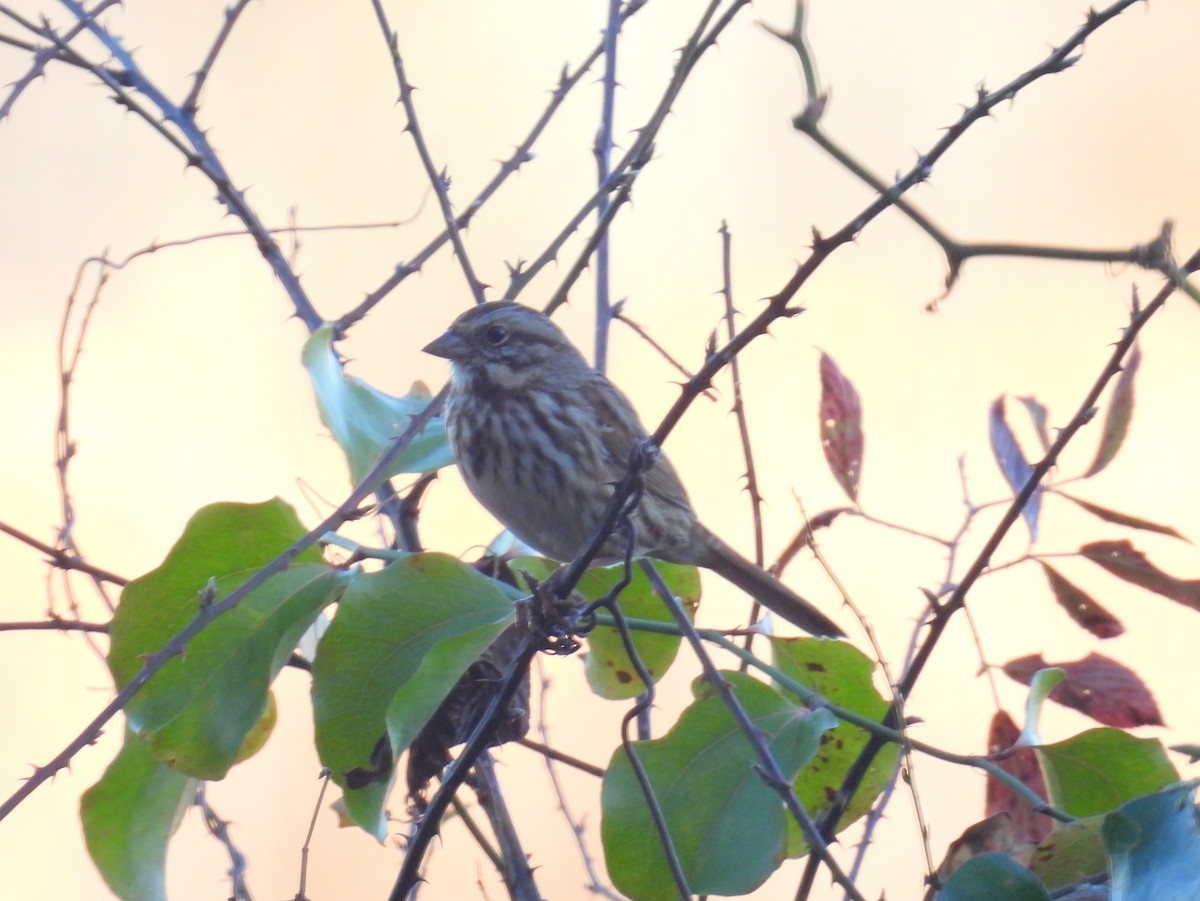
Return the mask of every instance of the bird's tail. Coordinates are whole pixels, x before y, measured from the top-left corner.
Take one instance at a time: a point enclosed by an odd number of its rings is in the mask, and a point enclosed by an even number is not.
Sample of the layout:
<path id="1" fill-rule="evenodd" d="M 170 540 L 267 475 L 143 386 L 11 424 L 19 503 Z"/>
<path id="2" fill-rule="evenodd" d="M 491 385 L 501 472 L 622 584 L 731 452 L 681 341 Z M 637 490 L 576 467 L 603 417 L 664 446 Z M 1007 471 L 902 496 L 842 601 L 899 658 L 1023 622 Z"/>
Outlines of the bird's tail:
<path id="1" fill-rule="evenodd" d="M 744 558 L 718 538 L 709 532 L 709 559 L 697 562 L 713 570 L 777 615 L 810 634 L 826 637 L 844 637 L 845 633 L 828 617 L 769 573 Z"/>

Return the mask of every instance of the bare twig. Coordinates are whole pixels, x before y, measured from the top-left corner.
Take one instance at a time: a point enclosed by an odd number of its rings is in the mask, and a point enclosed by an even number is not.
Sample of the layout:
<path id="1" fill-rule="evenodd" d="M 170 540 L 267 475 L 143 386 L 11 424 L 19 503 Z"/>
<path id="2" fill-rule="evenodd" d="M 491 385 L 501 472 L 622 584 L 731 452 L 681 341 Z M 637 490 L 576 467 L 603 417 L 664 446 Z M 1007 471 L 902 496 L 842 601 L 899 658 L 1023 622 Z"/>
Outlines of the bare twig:
<path id="1" fill-rule="evenodd" d="M 609 0 L 607 22 L 603 33 L 604 69 L 602 80 L 602 104 L 600 122 L 593 148 L 597 171 L 597 186 L 603 186 L 608 182 L 610 161 L 613 144 L 613 123 L 615 104 L 618 35 L 621 27 L 621 0 Z M 609 272 L 610 264 L 607 225 L 602 232 L 598 227 L 599 239 L 596 245 L 596 307 L 594 367 L 602 373 L 606 370 L 610 314 Z M 608 194 L 602 194 L 596 209 L 598 224 L 606 222 L 609 203 Z"/>
<path id="2" fill-rule="evenodd" d="M 276 242 L 230 177 L 194 116 L 171 100 L 146 76 L 120 41 L 109 31 L 97 25 L 76 0 L 60 0 L 88 29 L 113 56 L 115 70 L 87 61 L 87 68 L 103 82 L 118 103 L 139 117 L 182 155 L 187 163 L 202 172 L 216 188 L 219 201 L 244 224 L 253 237 L 258 249 L 284 287 L 297 315 L 311 331 L 319 327 L 322 320 Z M 52 29 L 46 28 L 39 32 L 62 50 L 66 44 Z M 158 111 L 149 110 L 130 93 L 130 85 Z"/>
<path id="3" fill-rule="evenodd" d="M 110 626 L 106 623 L 95 623 L 52 617 L 46 620 L 18 622 L 0 622 L 0 632 L 19 631 L 42 631 L 81 632 L 101 634 L 107 634 Z"/>
<path id="4" fill-rule="evenodd" d="M 314 805 L 313 812 L 301 851 L 301 858 L 298 890 L 292 901 L 309 901 L 306 892 L 306 883 L 310 849 L 319 814 L 325 793 L 331 780 L 331 771 L 327 768 L 323 768 L 320 775 L 321 784 L 316 801 Z"/>
<path id="5" fill-rule="evenodd" d="M 81 269 L 69 295 L 62 316 L 56 349 L 59 378 L 59 401 L 55 430 L 55 469 L 59 493 L 62 522 L 56 543 L 67 556 L 82 560 L 83 554 L 75 538 L 75 510 L 69 486 L 69 468 L 76 452 L 70 429 L 70 402 L 71 390 L 82 353 L 87 332 L 107 278 L 107 273 L 102 270 L 95 286 L 92 297 L 85 308 L 77 329 L 73 348 L 68 352 L 68 337 L 74 306 L 80 287 Z M 92 581 L 96 591 L 109 613 L 115 611 L 115 605 L 106 589 L 105 580 L 93 575 Z M 64 579 L 63 584 L 72 613 L 79 618 L 79 608 L 69 580 Z M 97 656 L 104 657 L 99 648 L 88 640 Z"/>
<path id="6" fill-rule="evenodd" d="M 972 257 L 992 256 L 1108 263 L 1128 263 L 1157 269 L 1167 249 L 1155 240 L 1125 248 L 1098 249 L 1011 242 L 964 242 L 955 239 L 909 200 L 897 197 L 894 206 L 937 243 L 945 256 L 948 268 L 943 294 L 930 303 L 931 307 L 949 294 L 959 277 L 963 264 Z M 884 194 L 888 189 L 887 182 L 871 171 L 842 146 L 830 138 L 821 128 L 821 120 L 828 98 L 819 89 L 813 52 L 804 35 L 804 3 L 797 2 L 794 25 L 788 33 L 763 24 L 766 30 L 785 42 L 797 53 L 805 76 L 807 98 L 804 110 L 793 119 L 793 125 L 842 166 L 874 190 Z M 1041 64 L 1048 69 L 1034 76 L 1065 70 L 1078 61 L 1083 41 L 1078 32 Z M 1032 70 L 995 92 L 979 89 L 977 100 L 987 97 L 1010 99 L 1033 79 L 1027 77 L 1036 70 Z M 1139 0 L 1125 0 L 1101 12 L 1091 12 L 1083 28 L 1089 32 Z"/>
<path id="7" fill-rule="evenodd" d="M 215 63 L 240 15 L 249 4 L 250 0 L 236 0 L 237 2 L 225 8 L 222 24 L 200 67 L 194 75 L 192 87 L 181 105 L 183 110 L 193 116 L 198 109 L 200 95 Z"/>
<path id="8" fill-rule="evenodd" d="M 462 239 L 461 232 L 449 198 L 449 177 L 443 169 L 440 173 L 436 168 L 418 120 L 413 99 L 413 88 L 406 75 L 404 62 L 400 53 L 398 34 L 390 25 L 380 0 L 372 0 L 372 5 L 390 52 L 399 89 L 399 97 L 407 119 L 406 131 L 412 136 L 413 142 L 440 207 L 448 236 L 466 279 L 469 291 L 477 304 L 484 302 L 483 292 L 484 286 L 475 274 Z"/>
<path id="9" fill-rule="evenodd" d="M 530 742 L 522 738 L 521 743 L 542 753 L 548 776 L 560 808 L 574 838 L 589 884 L 589 891 L 615 901 L 619 901 L 619 896 L 602 882 L 585 840 L 585 830 L 583 824 L 573 815 L 565 789 L 559 776 L 556 764 L 564 760 L 550 745 L 549 726 L 546 714 L 550 683 L 539 657 L 538 664 L 540 690 L 538 721 L 538 729 L 543 743 Z M 604 769 L 589 767 L 588 772 L 600 777 L 604 776 Z M 571 759 L 572 766 L 582 763 Z"/>
<path id="10" fill-rule="evenodd" d="M 745 472 L 746 488 L 750 503 L 754 541 L 754 561 L 760 568 L 765 565 L 764 539 L 761 509 L 763 499 L 759 489 L 747 419 L 738 358 L 734 357 L 730 362 L 730 374 L 733 396 L 732 410 L 734 414 L 746 468 Z M 718 231 L 721 238 L 721 250 L 722 286 L 720 292 L 723 299 L 727 338 L 731 340 L 736 334 L 735 320 L 736 311 L 734 306 L 732 290 L 731 232 L 723 219 Z M 758 622 L 761 612 L 761 606 L 757 600 L 752 601 L 749 620 L 751 624 Z M 749 630 L 744 640 L 745 650 L 750 651 L 757 634 L 755 630 Z"/>
<path id="11" fill-rule="evenodd" d="M 247 860 L 233 840 L 229 828 L 229 823 L 222 819 L 208 802 L 206 795 L 206 784 L 200 783 L 193 803 L 200 809 L 207 829 L 225 849 L 230 861 L 230 868 L 228 872 L 231 882 L 231 892 L 230 901 L 253 901 L 246 880 Z"/>
<path id="12" fill-rule="evenodd" d="M 40 541 L 27 533 L 8 524 L 0 521 L 0 531 L 7 534 L 46 555 L 53 566 L 65 570 L 74 570 L 86 573 L 94 579 L 122 586 L 128 583 L 128 579 L 86 562 L 74 554 L 61 548 L 57 548 Z"/>
<path id="13" fill-rule="evenodd" d="M 537 888 L 527 855 L 524 851 L 499 785 L 491 756 L 485 749 L 479 756 L 475 764 L 472 782 L 481 807 L 486 811 L 499 844 L 500 870 L 513 901 L 541 901 L 541 895 Z"/>
<path id="14" fill-rule="evenodd" d="M 567 754 L 555 748 L 544 742 L 538 742 L 526 737 L 516 739 L 517 743 L 543 756 L 549 761 L 561 763 L 597 778 L 602 778 L 605 772 L 604 768 L 597 766 L 572 755 Z"/>
<path id="15" fill-rule="evenodd" d="M 58 61 L 86 69 L 87 65 L 75 52 L 66 45 L 88 26 L 87 22 L 93 20 L 105 10 L 119 4 L 120 0 L 102 0 L 86 14 L 86 19 L 81 20 L 63 34 L 60 45 L 52 47 L 39 46 L 6 36 L 0 36 L 0 42 L 33 52 L 33 61 L 28 72 L 11 84 L 8 95 L 0 105 L 0 121 L 4 120 L 11 112 L 22 93 L 40 77 L 44 75 L 46 65 L 52 61 Z M 7 16 L 32 33 L 42 36 L 43 30 L 36 25 L 5 6 L 0 6 L 0 13 Z"/>
<path id="16" fill-rule="evenodd" d="M 506 181 L 508 177 L 533 158 L 533 147 L 557 112 L 568 95 L 602 55 L 604 45 L 602 41 L 573 71 L 564 66 L 557 84 L 551 92 L 551 98 L 548 104 L 524 138 L 509 157 L 500 164 L 499 171 L 466 207 L 464 212 L 455 219 L 456 228 L 462 229 Z M 385 281 L 336 322 L 336 329 L 341 332 L 363 317 L 409 276 L 419 271 L 434 254 L 449 241 L 449 230 L 444 230 L 412 258 L 397 265 Z M 648 0 L 631 0 L 622 8 L 622 20 L 626 21 L 643 7 Z"/>
<path id="17" fill-rule="evenodd" d="M 637 131 L 637 137 L 620 161 L 612 168 L 609 178 L 582 205 L 536 259 L 513 272 L 505 297 L 513 300 L 541 269 L 556 259 L 561 247 L 606 196 L 621 188 L 628 194 L 642 167 L 652 156 L 654 140 L 695 66 L 706 51 L 715 45 L 716 39 L 750 0 L 735 0 L 721 16 L 713 21 L 721 0 L 711 0 L 684 48 L 672 76 L 652 114 Z M 599 236 L 607 229 L 611 216 L 599 223 L 585 253 L 589 258 Z M 565 299 L 564 291 L 575 278 L 569 276 L 546 309 L 551 310 Z M 582 271 L 578 263 L 571 271 Z"/>

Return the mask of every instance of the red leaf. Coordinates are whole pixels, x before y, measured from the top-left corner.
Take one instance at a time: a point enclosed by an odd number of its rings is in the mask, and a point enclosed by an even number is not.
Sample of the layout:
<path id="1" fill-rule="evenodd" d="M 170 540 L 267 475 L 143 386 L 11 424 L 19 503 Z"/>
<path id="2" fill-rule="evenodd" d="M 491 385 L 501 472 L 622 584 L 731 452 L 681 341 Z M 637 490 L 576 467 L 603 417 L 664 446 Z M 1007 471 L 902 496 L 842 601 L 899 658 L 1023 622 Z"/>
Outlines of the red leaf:
<path id="1" fill-rule="evenodd" d="M 1090 477 L 1100 472 L 1112 461 L 1126 437 L 1134 406 L 1134 379 L 1141 360 L 1141 354 L 1139 346 L 1135 344 L 1127 359 L 1115 385 L 1106 415 L 1100 442 L 1095 458 L 1084 477 Z"/>
<path id="2" fill-rule="evenodd" d="M 1027 462 L 1006 419 L 1005 412 L 1005 400 L 1003 395 L 992 403 L 989 413 L 989 438 L 998 466 L 1016 496 L 1027 483 L 1034 468 Z M 1033 540 L 1037 539 L 1037 524 L 1043 488 L 1039 484 L 1027 501 L 1022 511 Z"/>
<path id="3" fill-rule="evenodd" d="M 1188 541 L 1185 537 L 1174 528 L 1109 509 L 1080 499 L 1059 491 L 1059 496 L 1068 499 L 1102 520 L 1116 524 L 1166 535 Z"/>
<path id="4" fill-rule="evenodd" d="M 1120 621 L 1104 608 L 1089 595 L 1069 581 L 1044 562 L 1039 561 L 1058 603 L 1076 623 L 1099 638 L 1106 639 L 1123 634 L 1124 628 Z"/>
<path id="5" fill-rule="evenodd" d="M 1122 579 L 1196 610 L 1200 610 L 1200 580 L 1182 580 L 1169 575 L 1157 568 L 1127 540 L 1094 542 L 1083 546 L 1080 550 L 1082 555 Z"/>
<path id="6" fill-rule="evenodd" d="M 1160 712 L 1149 690 L 1136 674 L 1115 660 L 1093 653 L 1080 661 L 1065 663 L 1046 663 L 1040 655 L 1032 655 L 1009 662 L 1003 668 L 1006 674 L 1022 684 L 1029 685 L 1034 673 L 1041 669 L 1053 666 L 1063 670 L 1067 676 L 1050 692 L 1049 699 L 1082 712 L 1105 725 L 1122 728 L 1144 725 L 1163 725 Z"/>
<path id="7" fill-rule="evenodd" d="M 986 779 L 985 816 L 990 817 L 1003 812 L 1009 815 L 1014 841 L 1037 843 L 1052 831 L 1053 821 L 1047 816 L 1035 812 L 1030 802 L 1003 782 L 990 775 Z M 1047 795 L 1046 785 L 1034 749 L 1024 748 L 995 762 L 1044 799 Z M 994 755 L 1011 748 L 1020 736 L 1020 729 L 1007 713 L 999 710 L 992 718 L 988 738 L 989 755 Z"/>
<path id="8" fill-rule="evenodd" d="M 834 476 L 851 499 L 856 501 L 864 451 L 864 437 L 862 429 L 862 411 L 860 398 L 855 388 L 829 356 L 822 352 L 819 362 L 821 389 L 819 412 L 820 435 L 825 458 Z"/>

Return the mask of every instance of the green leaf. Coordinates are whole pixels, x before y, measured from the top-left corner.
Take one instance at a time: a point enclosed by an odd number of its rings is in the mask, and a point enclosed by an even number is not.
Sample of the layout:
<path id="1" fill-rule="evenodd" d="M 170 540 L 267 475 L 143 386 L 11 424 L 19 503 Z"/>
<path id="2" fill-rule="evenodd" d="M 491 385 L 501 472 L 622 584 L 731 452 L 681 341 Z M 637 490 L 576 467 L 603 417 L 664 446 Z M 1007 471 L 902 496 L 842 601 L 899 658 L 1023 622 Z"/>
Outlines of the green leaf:
<path id="1" fill-rule="evenodd" d="M 269 687 L 299 638 L 325 606 L 335 600 L 345 577 L 320 563 L 299 563 L 271 578 L 231 610 L 213 620 L 189 644 L 183 654 L 167 662 L 126 708 L 129 727 L 148 743 L 159 760 L 187 774 L 207 779 L 221 779 L 238 758 L 248 734 L 258 725 L 268 707 Z M 118 687 L 122 687 L 141 670 L 144 657 L 158 652 L 197 615 L 200 590 L 210 586 L 218 599 L 239 586 L 259 568 L 306 533 L 291 507 L 276 499 L 260 505 L 214 504 L 197 512 L 161 566 L 127 585 L 111 626 L 112 641 L 108 661 Z M 311 550 L 301 555 L 300 560 L 320 560 L 319 552 Z"/>
<path id="2" fill-rule="evenodd" d="M 1139 739 L 1114 728 L 1095 728 L 1055 744 L 1041 746 L 1037 749 L 1052 805 L 1073 816 L 1084 817 L 1106 813 L 1137 797 L 1154 792 L 1178 780 L 1178 776 L 1158 739 Z"/>
<path id="3" fill-rule="evenodd" d="M 995 901 L 1000 898 L 1006 901 L 1050 901 L 1050 896 L 1043 884 L 1031 871 L 1004 854 L 996 852 L 990 852 L 969 859 L 953 873 L 936 895 L 937 901 Z"/>
<path id="4" fill-rule="evenodd" d="M 332 621 L 320 641 L 314 662 L 312 694 L 319 756 L 345 791 L 347 809 L 358 824 L 382 840 L 388 832 L 384 807 L 394 775 L 394 757 L 408 746 L 467 668 L 513 619 L 513 605 L 499 585 L 449 555 L 427 553 L 411 555 L 375 573 L 360 574 L 347 590 Z"/>
<path id="5" fill-rule="evenodd" d="M 584 659 L 585 671 L 590 686 L 597 695 L 609 699 L 625 699 L 637 696 L 645 689 L 626 652 L 618 631 L 615 627 L 598 626 L 587 637 L 588 651 Z M 673 623 L 673 618 L 640 568 L 634 568 L 631 583 L 620 594 L 620 608 L 627 617 Z M 633 639 L 638 655 L 656 683 L 675 659 L 682 637 L 634 631 Z M 700 596 L 700 577 L 696 567 L 656 562 L 655 566 L 666 583 L 681 601 L 689 617 L 693 618 Z M 622 576 L 623 563 L 612 566 L 588 569 L 577 587 L 590 601 L 605 595 Z"/>
<path id="6" fill-rule="evenodd" d="M 124 901 L 165 901 L 165 866 L 167 845 L 183 814 L 193 801 L 198 782 L 158 762 L 145 743 L 127 730 L 123 747 L 98 782 L 82 795 L 80 807 L 81 824 L 89 854 L 111 890 Z"/>
<path id="7" fill-rule="evenodd" d="M 874 687 L 872 676 L 875 666 L 868 657 L 848 643 L 814 638 L 771 638 L 774 665 L 785 674 L 824 697 L 830 702 L 880 722 L 890 706 Z M 795 786 L 799 798 L 813 816 L 819 817 L 826 811 L 850 767 L 868 741 L 868 734 L 858 727 L 840 721 L 822 744 L 820 753 L 800 774 Z M 880 750 L 838 824 L 839 831 L 867 812 L 890 778 L 898 750 L 893 744 Z M 790 823 L 789 857 L 806 853 L 806 845 L 797 825 Z"/>
<path id="8" fill-rule="evenodd" d="M 756 769 L 757 757 L 726 706 L 700 678 L 693 683 L 694 700 L 664 738 L 635 743 L 636 752 L 645 769 L 666 820 L 678 856 L 692 893 L 729 895 L 746 894 L 762 884 L 785 858 L 787 835 L 785 813 L 780 797 L 765 784 Z M 609 872 L 617 890 L 637 901 L 674 901 L 678 896 L 643 795 L 624 748 L 615 751 L 603 781 L 601 833 Z M 835 722 L 827 710 L 806 711 L 771 688 L 741 673 L 723 673 L 789 780 L 816 754 L 823 735 Z"/>
<path id="9" fill-rule="evenodd" d="M 1130 801 L 1104 819 L 1103 833 L 1110 857 L 1111 901 L 1132 901 L 1136 899 L 1200 899 L 1200 836 L 1194 799 L 1195 781 Z"/>
<path id="10" fill-rule="evenodd" d="M 1097 452 L 1091 465 L 1084 475 L 1085 478 L 1093 476 L 1103 470 L 1115 457 L 1125 439 L 1132 416 L 1134 404 L 1134 380 L 1141 361 L 1140 347 L 1135 343 L 1116 382 L 1109 404 Z"/>
<path id="11" fill-rule="evenodd" d="M 390 442 L 408 428 L 410 418 L 424 410 L 433 398 L 426 387 L 417 382 L 406 396 L 397 398 L 379 391 L 357 378 L 347 375 L 332 346 L 332 328 L 326 325 L 312 334 L 303 347 L 302 359 L 312 382 L 321 419 L 346 455 L 352 483 L 358 485 Z M 400 473 L 428 473 L 450 464 L 454 461 L 446 436 L 444 420 L 438 417 L 429 421 L 423 430 L 389 467 L 383 477 L 387 478 Z"/>
<path id="12" fill-rule="evenodd" d="M 1107 862 L 1101 835 L 1104 816 L 1095 816 L 1064 824 L 1058 824 L 1039 844 L 1031 856 L 1030 868 L 1046 886 L 1055 889 L 1099 876 L 1107 871 Z"/>

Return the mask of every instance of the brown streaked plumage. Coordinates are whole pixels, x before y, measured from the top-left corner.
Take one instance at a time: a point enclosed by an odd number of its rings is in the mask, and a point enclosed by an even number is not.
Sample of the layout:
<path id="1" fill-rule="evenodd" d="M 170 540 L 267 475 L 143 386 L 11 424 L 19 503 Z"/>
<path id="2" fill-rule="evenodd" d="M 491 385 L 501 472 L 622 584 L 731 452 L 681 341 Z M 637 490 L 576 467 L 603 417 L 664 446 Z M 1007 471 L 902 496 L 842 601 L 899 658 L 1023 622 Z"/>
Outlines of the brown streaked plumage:
<path id="1" fill-rule="evenodd" d="M 631 447 L 647 434 L 625 395 L 602 374 L 591 367 L 558 327 L 541 313 L 512 302 L 491 302 L 469 309 L 424 350 L 452 361 L 452 378 L 445 409 L 449 440 L 468 488 L 491 513 L 523 541 L 552 559 L 569 562 L 593 533 L 607 507 L 615 483 L 626 473 Z M 636 517 L 636 555 L 711 568 L 787 621 L 815 635 L 840 636 L 844 633 L 825 615 L 766 572 L 741 556 L 699 523 L 675 470 L 662 454 L 644 478 L 644 490 Z M 603 546 L 596 562 L 612 563 L 624 557 L 625 539 L 617 534 Z"/>

